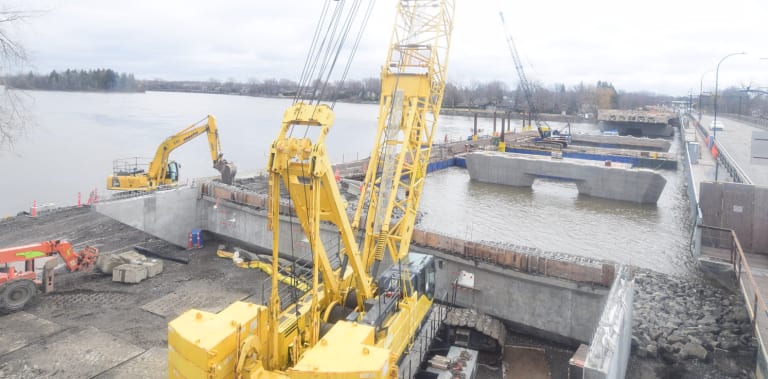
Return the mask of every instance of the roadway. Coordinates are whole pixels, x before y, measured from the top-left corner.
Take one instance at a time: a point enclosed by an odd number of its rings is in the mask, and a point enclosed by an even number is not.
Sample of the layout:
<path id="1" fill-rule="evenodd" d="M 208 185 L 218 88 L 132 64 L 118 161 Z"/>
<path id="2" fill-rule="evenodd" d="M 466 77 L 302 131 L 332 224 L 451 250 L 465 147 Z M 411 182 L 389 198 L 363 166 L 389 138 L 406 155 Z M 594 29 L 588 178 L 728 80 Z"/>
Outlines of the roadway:
<path id="1" fill-rule="evenodd" d="M 716 138 L 719 142 L 742 169 L 744 170 L 755 185 L 764 186 L 768 186 L 768 165 L 751 164 L 751 159 L 752 133 L 755 131 L 765 132 L 766 130 L 749 123 L 731 118 L 718 116 L 718 121 L 722 120 L 724 126 L 724 130 L 718 130 Z M 701 121 L 703 126 L 708 130 L 710 124 L 713 119 L 712 116 L 703 115 Z M 718 173 L 718 179 L 723 182 L 725 178 L 720 175 L 727 176 L 727 172 L 721 168 Z M 706 180 L 704 177 L 699 180 Z M 708 180 L 714 180 L 714 176 L 712 178 Z"/>

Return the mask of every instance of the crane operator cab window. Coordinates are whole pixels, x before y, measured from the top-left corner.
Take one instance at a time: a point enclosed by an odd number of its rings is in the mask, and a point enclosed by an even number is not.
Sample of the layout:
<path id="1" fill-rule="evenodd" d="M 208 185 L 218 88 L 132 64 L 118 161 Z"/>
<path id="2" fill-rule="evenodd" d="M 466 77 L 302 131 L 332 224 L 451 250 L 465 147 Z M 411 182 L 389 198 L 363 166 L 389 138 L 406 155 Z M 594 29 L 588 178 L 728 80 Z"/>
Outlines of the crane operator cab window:
<path id="1" fill-rule="evenodd" d="M 179 166 L 177 162 L 173 161 L 171 161 L 168 165 L 168 169 L 166 175 L 166 179 L 170 179 L 173 183 L 178 181 L 179 173 Z"/>
<path id="2" fill-rule="evenodd" d="M 423 276 L 421 282 L 424 283 L 423 293 L 427 296 L 428 299 L 433 299 L 435 291 L 435 278 L 436 272 L 433 258 L 432 260 L 431 258 L 422 272 Z"/>

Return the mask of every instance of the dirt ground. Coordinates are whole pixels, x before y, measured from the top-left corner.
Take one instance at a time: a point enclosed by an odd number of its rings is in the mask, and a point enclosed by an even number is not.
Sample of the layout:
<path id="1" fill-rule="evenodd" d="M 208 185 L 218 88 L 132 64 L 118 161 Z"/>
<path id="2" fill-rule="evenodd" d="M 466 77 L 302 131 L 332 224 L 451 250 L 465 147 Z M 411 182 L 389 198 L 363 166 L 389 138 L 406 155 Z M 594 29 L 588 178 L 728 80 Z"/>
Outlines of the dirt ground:
<path id="1" fill-rule="evenodd" d="M 192 308 L 217 311 L 238 300 L 261 303 L 263 287 L 267 276 L 260 271 L 237 268 L 231 261 L 216 256 L 217 243 L 209 240 L 203 249 L 187 250 L 177 247 L 83 207 L 65 209 L 50 213 L 40 213 L 36 219 L 24 215 L 0 221 L 0 246 L 7 247 L 54 239 L 67 239 L 77 249 L 90 245 L 97 247 L 101 254 L 113 254 L 129 250 L 138 245 L 178 257 L 189 258 L 189 265 L 165 260 L 163 273 L 137 284 L 114 283 L 109 276 L 95 271 L 90 273 L 71 273 L 57 270 L 55 292 L 47 294 L 40 293 L 22 312 L 0 315 L 0 323 L 4 332 L 0 334 L 0 378 L 92 378 L 166 378 L 167 323 L 186 310 Z"/>

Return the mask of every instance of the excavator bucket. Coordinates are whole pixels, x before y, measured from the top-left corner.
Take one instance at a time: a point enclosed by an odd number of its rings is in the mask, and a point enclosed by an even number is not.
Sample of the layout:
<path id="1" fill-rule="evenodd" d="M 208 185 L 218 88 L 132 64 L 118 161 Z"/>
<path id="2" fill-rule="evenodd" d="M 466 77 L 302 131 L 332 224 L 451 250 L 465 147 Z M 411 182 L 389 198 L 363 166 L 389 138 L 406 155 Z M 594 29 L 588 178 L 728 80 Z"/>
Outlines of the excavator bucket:
<path id="1" fill-rule="evenodd" d="M 234 183 L 235 176 L 237 171 L 237 168 L 235 164 L 224 159 L 218 159 L 214 164 L 214 168 L 221 173 L 221 182 L 230 185 Z"/>

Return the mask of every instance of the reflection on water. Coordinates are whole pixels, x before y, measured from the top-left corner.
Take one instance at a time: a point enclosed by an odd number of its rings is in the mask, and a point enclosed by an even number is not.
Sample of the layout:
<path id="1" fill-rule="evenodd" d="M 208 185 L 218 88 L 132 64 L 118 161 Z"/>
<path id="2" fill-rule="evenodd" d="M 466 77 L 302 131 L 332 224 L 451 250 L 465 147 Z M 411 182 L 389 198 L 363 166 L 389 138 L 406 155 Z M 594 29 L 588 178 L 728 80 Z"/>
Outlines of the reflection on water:
<path id="1" fill-rule="evenodd" d="M 668 183 L 657 205 L 635 204 L 601 199 L 579 194 L 574 183 L 538 179 L 531 188 L 519 188 L 471 181 L 465 169 L 453 168 L 430 175 L 426 182 L 420 210 L 424 213 L 421 224 L 423 228 L 477 241 L 483 240 L 510 243 L 548 250 L 629 263 L 669 273 L 684 273 L 687 269 L 687 210 L 679 172 L 663 172 Z"/>

